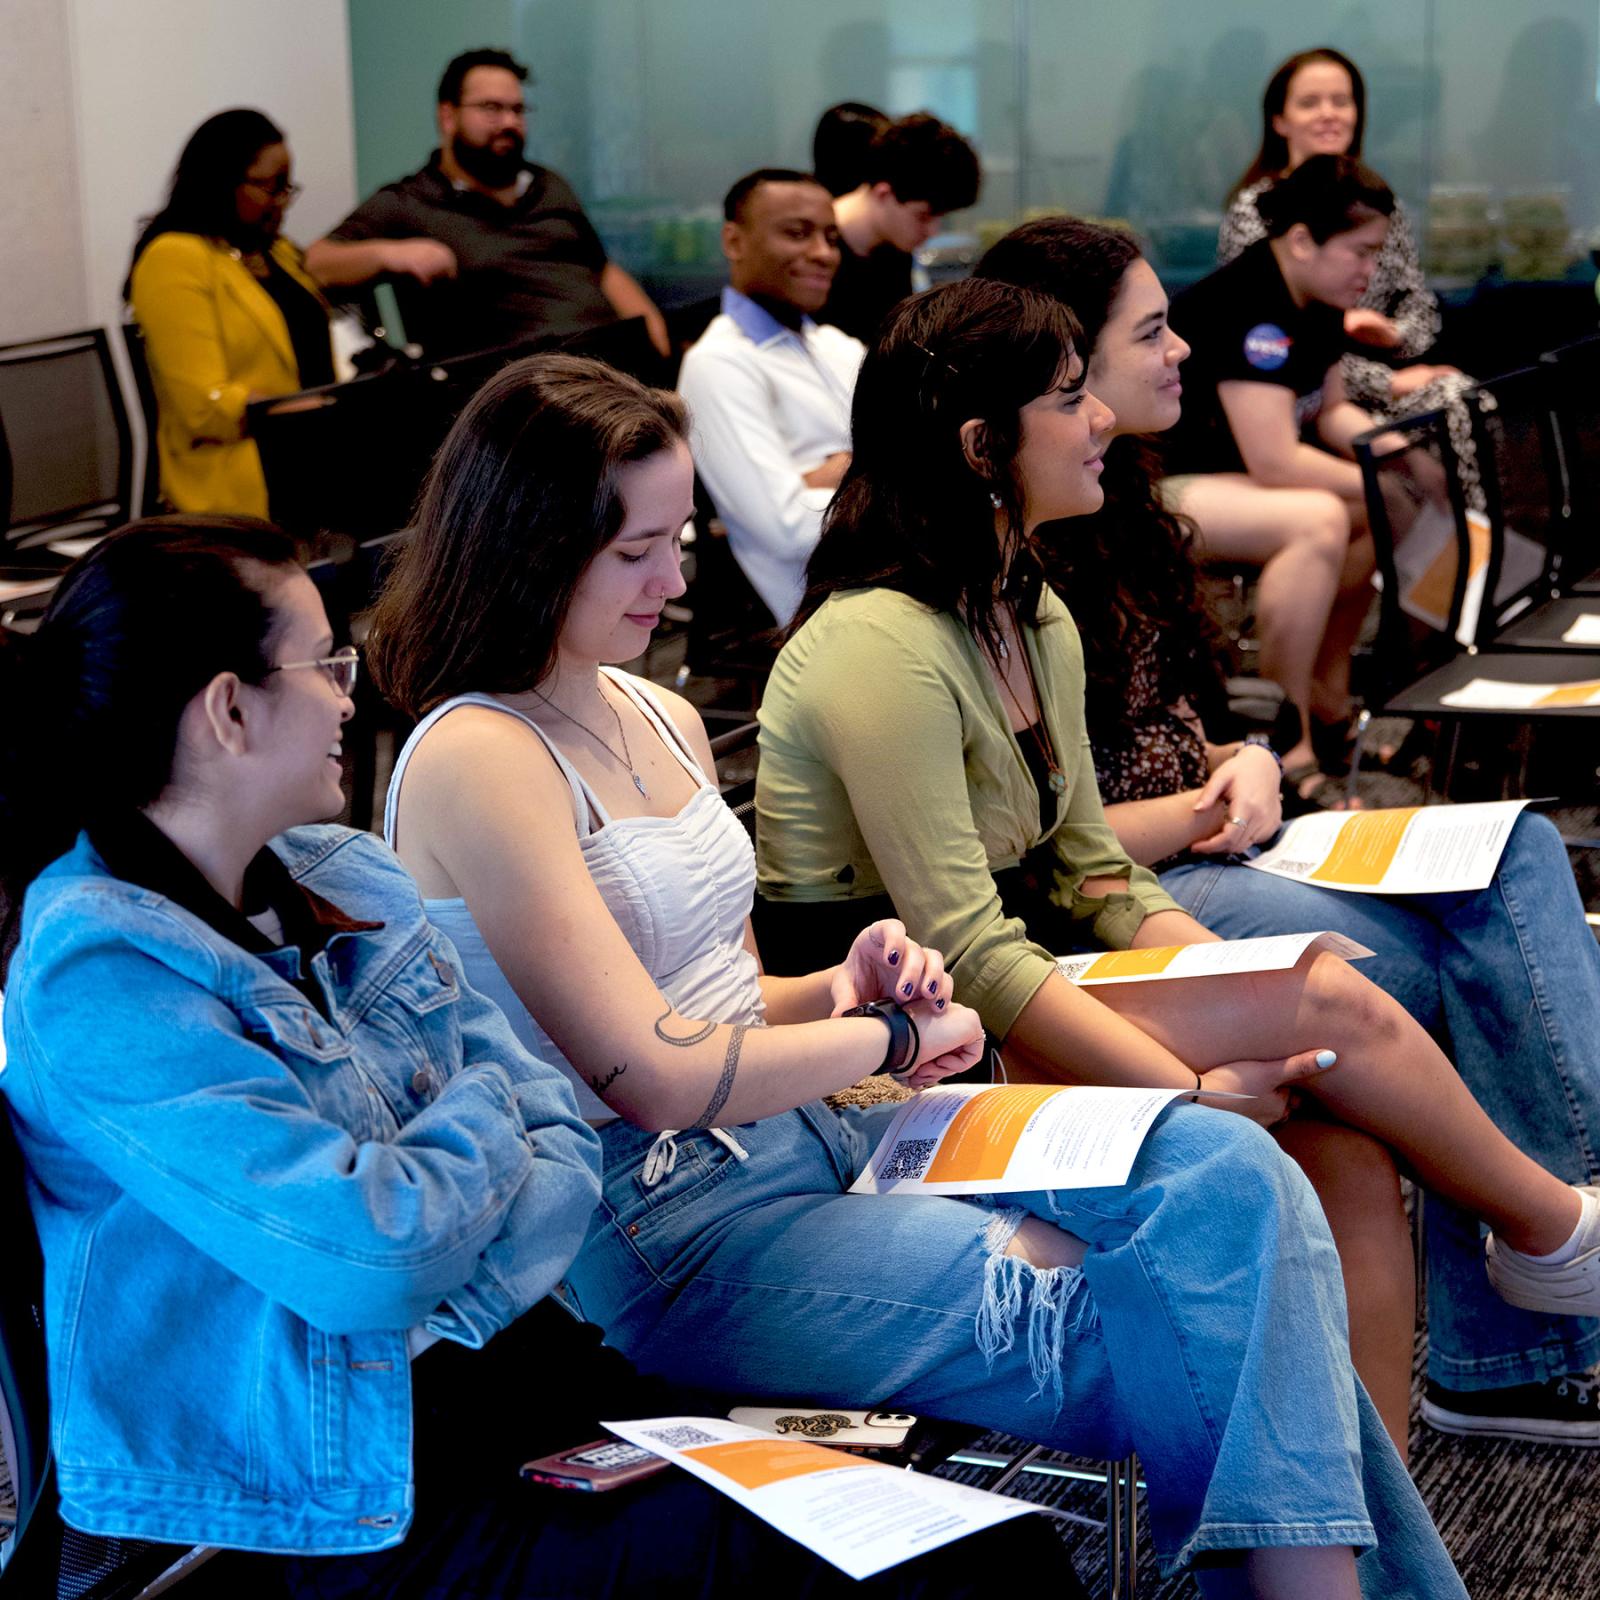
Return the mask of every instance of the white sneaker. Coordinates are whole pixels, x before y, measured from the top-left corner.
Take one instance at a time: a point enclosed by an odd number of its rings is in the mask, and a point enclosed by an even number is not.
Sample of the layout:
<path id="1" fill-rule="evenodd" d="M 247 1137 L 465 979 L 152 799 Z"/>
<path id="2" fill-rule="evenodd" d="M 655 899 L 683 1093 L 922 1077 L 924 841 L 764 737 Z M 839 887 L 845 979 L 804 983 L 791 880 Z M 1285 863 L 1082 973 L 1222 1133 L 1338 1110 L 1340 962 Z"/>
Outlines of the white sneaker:
<path id="1" fill-rule="evenodd" d="M 1558 1264 L 1539 1261 L 1500 1243 L 1491 1234 L 1486 1242 L 1486 1268 L 1492 1286 L 1505 1301 L 1524 1310 L 1579 1316 L 1600 1316 L 1600 1210 L 1593 1214 L 1576 1255 Z M 1600 1198 L 1600 1185 L 1579 1186 L 1583 1192 Z"/>

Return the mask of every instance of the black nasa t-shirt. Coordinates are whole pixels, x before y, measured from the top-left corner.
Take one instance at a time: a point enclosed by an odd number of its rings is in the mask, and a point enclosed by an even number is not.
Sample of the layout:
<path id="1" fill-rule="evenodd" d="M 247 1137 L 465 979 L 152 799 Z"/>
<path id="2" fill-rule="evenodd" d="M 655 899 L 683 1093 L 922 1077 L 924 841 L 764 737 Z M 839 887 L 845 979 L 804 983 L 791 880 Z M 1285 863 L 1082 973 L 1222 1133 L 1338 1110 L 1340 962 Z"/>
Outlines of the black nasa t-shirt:
<path id="1" fill-rule="evenodd" d="M 1346 348 L 1342 310 L 1318 301 L 1297 307 L 1282 276 L 1269 241 L 1261 239 L 1231 262 L 1176 296 L 1170 305 L 1170 326 L 1193 347 L 1181 370 L 1183 390 L 1181 421 L 1159 441 L 1166 474 L 1241 472 L 1245 466 L 1218 396 L 1218 384 L 1229 381 L 1262 383 L 1288 389 L 1298 398 L 1317 391 Z"/>

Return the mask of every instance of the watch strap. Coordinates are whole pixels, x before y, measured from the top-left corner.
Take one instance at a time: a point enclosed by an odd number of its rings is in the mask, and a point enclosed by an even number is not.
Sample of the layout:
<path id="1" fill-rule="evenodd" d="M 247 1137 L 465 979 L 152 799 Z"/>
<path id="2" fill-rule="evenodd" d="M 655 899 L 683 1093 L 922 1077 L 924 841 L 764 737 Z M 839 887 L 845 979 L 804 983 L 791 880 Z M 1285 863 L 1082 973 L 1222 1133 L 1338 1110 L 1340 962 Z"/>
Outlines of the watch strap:
<path id="1" fill-rule="evenodd" d="M 873 1075 L 907 1071 L 916 1061 L 920 1048 L 920 1037 L 912 1016 L 893 1000 L 880 1000 L 865 1003 L 847 1010 L 842 1015 L 878 1017 L 888 1025 L 890 1036 L 885 1056 Z"/>

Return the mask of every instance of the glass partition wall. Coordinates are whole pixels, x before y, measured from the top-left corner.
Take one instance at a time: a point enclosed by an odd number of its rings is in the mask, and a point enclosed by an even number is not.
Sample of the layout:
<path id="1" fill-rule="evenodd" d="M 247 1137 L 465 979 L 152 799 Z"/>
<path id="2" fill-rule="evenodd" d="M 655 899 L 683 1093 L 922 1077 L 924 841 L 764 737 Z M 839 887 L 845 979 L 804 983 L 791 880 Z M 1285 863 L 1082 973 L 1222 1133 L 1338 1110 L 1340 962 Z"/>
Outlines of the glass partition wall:
<path id="1" fill-rule="evenodd" d="M 829 103 L 859 98 L 895 114 L 928 108 L 972 137 L 985 163 L 981 202 L 952 223 L 975 247 L 1031 212 L 1062 210 L 1129 221 L 1144 235 L 1168 280 L 1181 281 L 1210 267 L 1223 203 L 1260 139 L 1260 95 L 1273 66 L 1293 51 L 1326 42 L 1359 63 L 1369 86 L 1367 156 L 1410 206 L 1429 269 L 1445 284 L 1471 282 L 1490 271 L 1523 278 L 1557 278 L 1586 253 L 1600 214 L 1596 0 L 1386 0 L 1330 6 L 1296 0 L 828 0 L 492 0 L 350 0 L 359 183 L 364 192 L 421 164 L 433 142 L 433 89 L 445 59 L 470 45 L 503 44 L 533 65 L 528 152 L 572 181 L 619 261 L 679 298 L 720 280 L 719 199 L 733 178 L 760 164 L 808 166 L 814 121 Z"/>

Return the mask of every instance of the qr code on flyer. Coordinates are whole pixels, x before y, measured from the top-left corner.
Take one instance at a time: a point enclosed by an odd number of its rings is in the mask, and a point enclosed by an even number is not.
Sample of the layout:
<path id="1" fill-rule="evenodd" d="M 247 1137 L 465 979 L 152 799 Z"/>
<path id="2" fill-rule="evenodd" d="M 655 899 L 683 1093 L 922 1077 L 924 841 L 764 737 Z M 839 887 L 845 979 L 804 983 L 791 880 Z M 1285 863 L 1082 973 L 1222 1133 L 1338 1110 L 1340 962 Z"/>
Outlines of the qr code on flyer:
<path id="1" fill-rule="evenodd" d="M 641 1436 L 658 1442 L 674 1449 L 687 1449 L 695 1446 L 719 1443 L 718 1437 L 692 1425 L 681 1425 L 657 1429 L 640 1429 Z"/>
<path id="2" fill-rule="evenodd" d="M 1058 957 L 1056 963 L 1057 971 L 1069 981 L 1077 981 L 1090 967 L 1097 958 L 1096 954 L 1076 957 Z"/>
<path id="3" fill-rule="evenodd" d="M 879 1182 L 921 1178 L 931 1160 L 938 1143 L 938 1138 L 912 1138 L 898 1141 L 877 1176 Z"/>
<path id="4" fill-rule="evenodd" d="M 1286 859 L 1278 859 L 1271 864 L 1279 873 L 1301 877 L 1308 877 L 1321 863 L 1317 861 Z"/>

